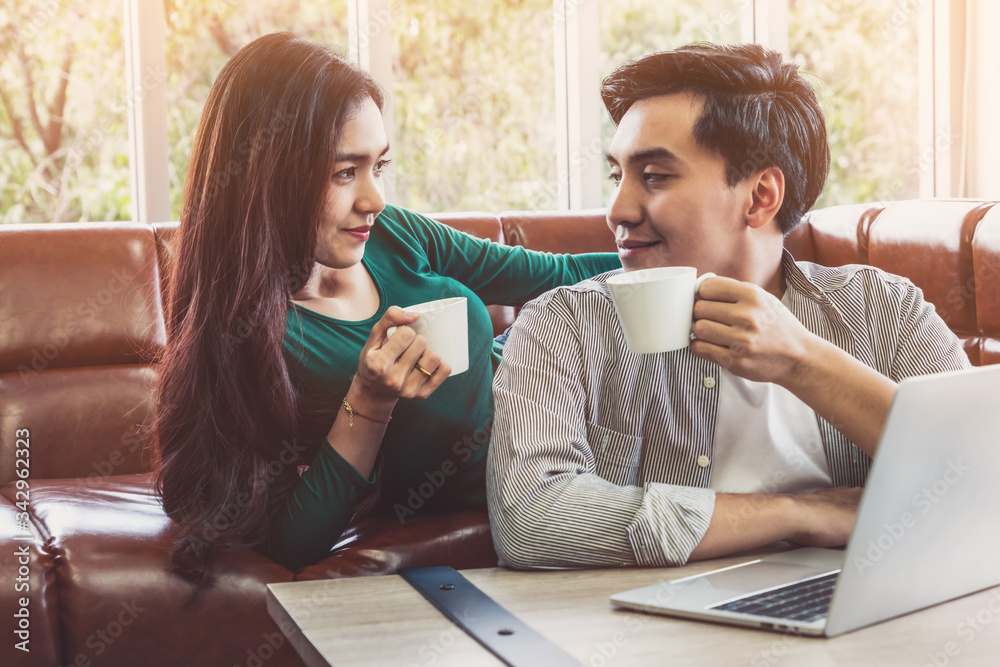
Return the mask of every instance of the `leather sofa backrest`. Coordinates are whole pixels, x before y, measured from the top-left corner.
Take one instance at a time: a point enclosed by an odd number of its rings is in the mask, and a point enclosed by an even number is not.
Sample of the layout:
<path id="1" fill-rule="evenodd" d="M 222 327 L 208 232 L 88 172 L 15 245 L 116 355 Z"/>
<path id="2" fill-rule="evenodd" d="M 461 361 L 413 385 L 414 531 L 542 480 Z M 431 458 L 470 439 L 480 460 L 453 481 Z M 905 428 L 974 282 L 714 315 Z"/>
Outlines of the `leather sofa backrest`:
<path id="1" fill-rule="evenodd" d="M 925 298 L 934 304 L 942 318 L 959 337 L 970 360 L 976 365 L 1000 362 L 1000 214 L 1000 209 L 993 201 L 970 200 L 913 200 L 874 205 L 867 204 L 831 207 L 810 212 L 803 219 L 803 223 L 786 238 L 786 246 L 796 258 L 831 266 L 853 263 L 869 264 L 891 273 L 906 276 L 923 291 Z"/>
<path id="2" fill-rule="evenodd" d="M 35 479 L 120 474 L 150 470 L 155 464 L 154 450 L 139 432 L 153 417 L 155 370 L 150 364 L 165 343 L 154 237 L 149 226 L 130 223 L 76 223 L 0 226 L 0 486 L 14 479 L 15 430 L 30 430 L 30 476 Z"/>
<path id="3" fill-rule="evenodd" d="M 979 356 L 977 362 L 982 365 L 1000 363 L 1000 206 L 993 206 L 982 218 L 974 233 L 972 242 L 973 277 L 975 284 L 974 294 L 976 305 L 976 317 L 979 339 L 977 347 Z"/>
<path id="4" fill-rule="evenodd" d="M 14 480 L 15 430 L 31 429 L 32 478 L 69 478 L 141 472 L 156 469 L 155 449 L 141 429 L 150 423 L 155 407 L 155 359 L 165 344 L 162 295 L 168 290 L 176 222 L 150 226 L 132 223 L 82 223 L 35 225 L 0 225 L 0 485 Z M 964 200 L 925 200 L 835 207 L 813 211 L 785 240 L 795 257 L 829 265 L 867 263 L 911 278 L 938 308 L 946 322 L 960 337 L 973 364 L 1000 363 L 1000 208 L 992 202 Z M 475 236 L 549 252 L 615 251 L 614 239 L 600 210 L 573 212 L 532 212 L 449 214 L 435 217 Z M 514 320 L 515 308 L 491 307 L 494 329 L 499 333 Z"/>
<path id="5" fill-rule="evenodd" d="M 972 240 L 975 229 L 991 205 L 966 201 L 944 201 L 922 202 L 896 202 L 887 208 L 873 221 L 868 235 L 869 263 L 892 273 L 906 276 L 923 290 L 925 298 L 936 306 L 938 312 L 949 326 L 962 340 L 967 352 L 974 363 L 979 361 L 979 330 L 976 311 L 974 273 L 972 258 Z"/>
<path id="6" fill-rule="evenodd" d="M 547 252 L 577 254 L 591 252 L 617 252 L 614 236 L 607 224 L 604 208 L 575 211 L 514 212 L 503 213 L 500 217 L 503 227 L 504 236 L 508 245 L 519 245 L 530 249 Z"/>

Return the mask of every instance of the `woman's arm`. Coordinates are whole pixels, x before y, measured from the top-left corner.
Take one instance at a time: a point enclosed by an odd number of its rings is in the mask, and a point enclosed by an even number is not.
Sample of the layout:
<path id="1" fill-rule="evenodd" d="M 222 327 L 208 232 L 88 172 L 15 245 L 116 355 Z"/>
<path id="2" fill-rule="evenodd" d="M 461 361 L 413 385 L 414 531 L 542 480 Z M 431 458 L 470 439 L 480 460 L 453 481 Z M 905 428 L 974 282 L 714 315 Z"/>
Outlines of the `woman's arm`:
<path id="1" fill-rule="evenodd" d="M 508 246 L 474 237 L 426 217 L 409 211 L 390 207 L 383 215 L 391 217 L 401 231 L 412 235 L 414 244 L 424 249 L 431 267 L 436 273 L 454 278 L 476 293 L 484 303 L 519 306 L 549 290 L 562 285 L 574 284 L 598 274 L 622 268 L 617 253 L 556 254 L 529 250 L 519 246 Z"/>
<path id="2" fill-rule="evenodd" d="M 348 524 L 359 502 L 367 495 L 375 481 L 372 472 L 385 430 L 397 401 L 401 398 L 427 398 L 448 376 L 451 368 L 426 348 L 426 341 L 407 326 L 418 317 L 392 306 L 373 328 L 360 355 L 358 369 L 330 430 L 317 455 L 300 479 L 292 455 L 284 459 L 287 443 L 273 468 L 277 474 L 269 482 L 269 532 L 266 549 L 272 558 L 293 570 L 317 561 L 326 555 Z M 392 336 L 386 336 L 389 327 L 398 327 Z M 418 364 L 430 373 L 420 372 Z"/>

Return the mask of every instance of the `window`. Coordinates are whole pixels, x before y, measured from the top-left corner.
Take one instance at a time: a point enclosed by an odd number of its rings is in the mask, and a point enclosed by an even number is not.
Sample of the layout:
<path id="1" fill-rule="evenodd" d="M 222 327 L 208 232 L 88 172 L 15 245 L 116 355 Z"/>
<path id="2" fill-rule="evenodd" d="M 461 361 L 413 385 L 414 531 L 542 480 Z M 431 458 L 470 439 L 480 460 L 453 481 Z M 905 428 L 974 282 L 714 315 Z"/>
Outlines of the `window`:
<path id="1" fill-rule="evenodd" d="M 556 207 L 556 123 L 554 107 L 554 38 L 551 0 L 526 0 L 516 3 L 500 0 L 456 3 L 445 0 L 408 0 L 393 4 L 392 29 L 393 66 L 392 101 L 395 123 L 394 159 L 396 182 L 396 203 L 422 212 L 462 210 L 550 209 Z"/>
<path id="2" fill-rule="evenodd" d="M 239 2 L 192 0 L 165 0 L 165 16 L 167 24 L 166 54 L 168 77 L 168 141 L 171 148 L 169 169 L 171 212 L 174 219 L 179 217 L 185 176 L 202 107 L 217 73 L 235 52 L 260 35 L 280 31 L 295 32 L 337 48 L 347 57 L 347 5 L 343 2 L 325 2 L 321 0 L 251 0 Z"/>
<path id="3" fill-rule="evenodd" d="M 919 197 L 920 169 L 933 169 L 933 161 L 919 161 L 918 106 L 918 12 L 915 5 L 905 12 L 897 0 L 843 0 L 835 6 L 821 0 L 795 0 L 789 14 L 789 46 L 793 57 L 802 69 L 815 75 L 807 78 L 816 90 L 826 117 L 831 154 L 830 175 L 817 207 L 858 202 L 899 200 Z"/>
<path id="4" fill-rule="evenodd" d="M 735 0 L 686 0 L 670 2 L 659 0 L 612 0 L 600 4 L 601 48 L 601 78 L 605 77 L 621 64 L 656 51 L 669 50 L 697 41 L 708 41 L 718 43 L 738 43 L 741 38 L 742 3 Z M 601 124 L 602 154 L 606 153 L 616 129 L 609 115 L 604 111 Z M 609 200 L 613 187 L 611 181 L 605 178 L 603 189 L 604 203 Z"/>
<path id="5" fill-rule="evenodd" d="M 204 100 L 218 70 L 236 50 L 259 35 L 284 29 L 333 45 L 369 68 L 389 93 L 386 116 L 395 162 L 387 177 L 391 201 L 419 211 L 537 209 L 600 206 L 609 201 L 611 182 L 597 185 L 614 128 L 595 93 L 600 79 L 629 58 L 695 41 L 727 43 L 754 39 L 789 52 L 811 79 L 827 117 L 832 156 L 830 179 L 817 206 L 942 195 L 982 196 L 994 173 L 985 150 L 1000 134 L 989 122 L 989 39 L 983 18 L 994 13 L 990 1 L 816 0 L 496 0 L 457 3 L 444 0 L 100 0 L 88 3 L 29 0 L 0 7 L 0 221 L 177 219 L 193 139 Z M 163 62 L 154 94 L 131 107 L 126 98 L 127 85 L 143 86 L 135 56 L 139 44 L 143 62 Z M 123 31 L 123 16 L 140 16 L 132 29 Z"/>
<path id="6" fill-rule="evenodd" d="M 52 221 L 127 220 L 131 218 L 125 85 L 121 0 L 94 0 L 86 4 L 47 2 L 6 3 L 0 14 L 0 212 L 1 222 L 48 222 Z"/>

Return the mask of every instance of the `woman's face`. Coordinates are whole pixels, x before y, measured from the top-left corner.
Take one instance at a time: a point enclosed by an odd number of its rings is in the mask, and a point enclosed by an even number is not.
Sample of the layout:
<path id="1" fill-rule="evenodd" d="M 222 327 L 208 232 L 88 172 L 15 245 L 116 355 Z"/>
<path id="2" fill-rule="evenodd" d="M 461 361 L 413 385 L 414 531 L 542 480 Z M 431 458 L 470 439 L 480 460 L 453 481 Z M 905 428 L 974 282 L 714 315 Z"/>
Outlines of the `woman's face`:
<path id="1" fill-rule="evenodd" d="M 316 261 L 323 266 L 336 269 L 350 268 L 361 261 L 369 234 L 376 217 L 385 207 L 382 172 L 388 162 L 385 156 L 389 149 L 380 110 L 371 98 L 366 98 L 357 107 L 346 123 L 341 134 L 331 181 L 327 189 L 326 199 L 319 223 Z"/>

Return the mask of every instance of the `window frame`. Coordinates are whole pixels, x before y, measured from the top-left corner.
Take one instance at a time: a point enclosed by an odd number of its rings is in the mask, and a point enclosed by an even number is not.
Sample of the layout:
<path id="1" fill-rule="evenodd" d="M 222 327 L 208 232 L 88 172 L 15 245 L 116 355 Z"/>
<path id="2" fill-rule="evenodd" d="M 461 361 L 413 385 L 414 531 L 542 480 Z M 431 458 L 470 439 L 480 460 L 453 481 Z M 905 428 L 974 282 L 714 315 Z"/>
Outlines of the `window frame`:
<path id="1" fill-rule="evenodd" d="M 553 0 L 553 27 L 555 34 L 558 207 L 563 210 L 600 208 L 604 158 L 600 150 L 600 114 L 597 51 L 593 46 L 599 39 L 599 0 Z M 123 0 L 133 219 L 145 223 L 171 221 L 166 78 L 155 73 L 165 72 L 166 22 L 162 3 L 145 0 Z M 960 151 L 951 151 L 952 142 L 935 141 L 938 136 L 952 137 L 957 125 L 955 91 L 961 91 L 964 57 L 956 27 L 964 22 L 968 5 L 978 0 L 922 0 L 919 4 L 919 146 L 922 161 L 929 160 L 931 167 L 921 170 L 919 192 L 922 198 L 954 196 L 961 178 Z M 392 92 L 391 20 L 394 0 L 344 0 L 348 5 L 350 58 L 373 74 L 386 91 Z M 734 10 L 739 12 L 742 37 L 788 54 L 788 0 L 734 0 Z M 393 137 L 392 103 L 386 109 L 386 129 L 391 144 Z M 395 185 L 391 178 L 387 184 L 387 198 L 394 199 Z"/>

